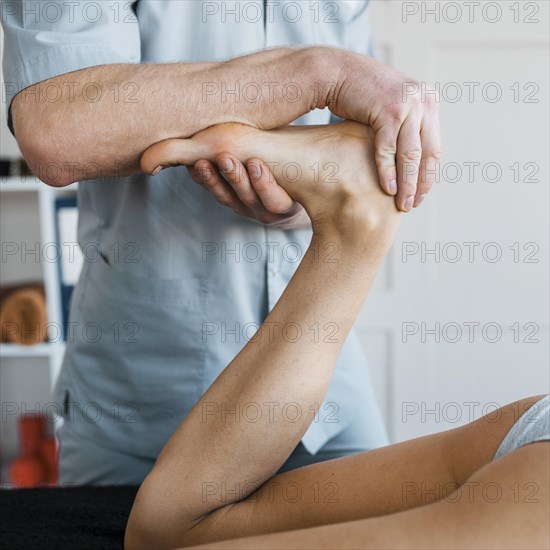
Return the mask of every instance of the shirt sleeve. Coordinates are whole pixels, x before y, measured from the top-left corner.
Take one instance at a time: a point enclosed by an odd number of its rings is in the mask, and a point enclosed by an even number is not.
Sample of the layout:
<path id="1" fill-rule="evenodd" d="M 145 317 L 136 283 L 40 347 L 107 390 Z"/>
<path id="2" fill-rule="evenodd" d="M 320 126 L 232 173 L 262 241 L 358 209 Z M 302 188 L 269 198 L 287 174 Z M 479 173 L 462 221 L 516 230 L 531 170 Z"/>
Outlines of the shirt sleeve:
<path id="1" fill-rule="evenodd" d="M 0 7 L 4 38 L 3 70 L 5 83 L 5 94 L 9 126 L 12 133 L 11 104 L 15 95 L 27 87 L 56 76 L 89 67 L 106 64 L 123 63 L 139 63 L 141 56 L 139 28 L 136 12 L 137 2 L 114 0 L 109 2 L 95 1 L 58 0 L 45 2 L 41 0 L 4 0 Z M 55 91 L 48 91 L 48 101 L 55 97 Z"/>
<path id="2" fill-rule="evenodd" d="M 369 6 L 370 0 L 363 0 L 362 2 L 356 1 L 352 6 L 348 0 L 339 4 L 341 10 L 352 10 L 349 18 L 344 28 L 345 30 L 343 47 L 372 57 L 379 58 L 379 53 L 376 47 L 372 29 Z M 330 118 L 330 124 L 341 122 L 343 119 L 331 113 Z"/>
<path id="3" fill-rule="evenodd" d="M 366 55 L 376 57 L 375 45 L 373 37 L 370 13 L 370 0 L 364 0 L 361 2 L 354 2 L 354 7 L 353 16 L 348 21 L 345 28 L 344 47 Z"/>

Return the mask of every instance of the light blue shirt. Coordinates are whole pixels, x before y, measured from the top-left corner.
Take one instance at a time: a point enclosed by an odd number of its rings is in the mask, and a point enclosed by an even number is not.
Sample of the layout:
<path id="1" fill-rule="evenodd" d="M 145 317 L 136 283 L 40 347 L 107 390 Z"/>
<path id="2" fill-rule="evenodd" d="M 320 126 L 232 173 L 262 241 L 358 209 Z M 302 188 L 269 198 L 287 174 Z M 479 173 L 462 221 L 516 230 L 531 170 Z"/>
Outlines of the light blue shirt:
<path id="1" fill-rule="evenodd" d="M 57 402 L 71 401 L 71 429 L 95 442 L 145 456 L 156 456 L 173 431 L 212 382 L 241 349 L 278 300 L 308 246 L 311 235 L 307 230 L 285 231 L 260 225 L 219 205 L 210 193 L 190 179 L 185 168 L 166 169 L 153 179 L 146 175 L 89 181 L 79 184 L 79 241 L 87 259 L 72 299 L 70 339 L 55 394 Z M 248 0 L 239 2 L 202 1 L 58 1 L 2 2 L 2 21 L 5 31 L 4 72 L 8 105 L 19 90 L 54 76 L 101 64 L 191 62 L 222 60 L 278 45 L 323 44 L 353 49 L 367 54 L 371 50 L 365 1 L 310 0 L 297 2 Z M 365 362 L 357 337 L 352 332 L 339 359 L 325 403 L 319 405 L 319 416 L 304 436 L 303 443 L 312 454 L 353 422 L 364 424 L 357 447 L 375 447 L 387 443 Z M 298 123 L 321 124 L 330 122 L 329 111 L 315 111 L 301 118 Z M 317 332 L 319 338 L 338 338 L 331 327 L 300 327 L 304 334 Z M 267 405 L 242 403 L 237 414 L 248 415 L 260 409 L 267 413 Z M 135 89 L 119 87 L 120 100 L 132 100 Z M 91 98 L 97 97 L 97 89 L 88 89 Z M 105 120 L 106 134 L 112 121 Z M 289 326 L 289 339 L 296 336 Z"/>

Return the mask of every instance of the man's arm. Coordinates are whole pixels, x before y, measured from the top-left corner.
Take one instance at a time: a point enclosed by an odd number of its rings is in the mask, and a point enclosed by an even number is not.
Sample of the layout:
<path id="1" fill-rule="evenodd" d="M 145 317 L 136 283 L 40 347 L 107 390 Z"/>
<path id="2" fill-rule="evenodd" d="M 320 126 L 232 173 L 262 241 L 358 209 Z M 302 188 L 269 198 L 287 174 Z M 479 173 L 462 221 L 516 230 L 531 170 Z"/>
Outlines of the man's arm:
<path id="1" fill-rule="evenodd" d="M 376 135 L 376 163 L 381 186 L 387 194 L 396 196 L 396 206 L 404 212 L 419 206 L 433 185 L 438 161 L 441 156 L 441 141 L 439 119 L 439 101 L 435 92 L 391 67 L 372 58 L 352 52 L 335 50 L 339 67 L 338 81 L 323 85 L 334 88 L 326 99 L 332 114 L 372 126 Z M 229 155 L 230 151 L 216 159 L 215 165 L 203 159 L 195 167 L 194 176 L 198 173 L 199 177 L 194 179 L 205 185 L 222 204 L 265 223 L 271 223 L 273 215 L 279 216 L 293 206 L 290 198 L 276 184 L 268 169 L 263 169 L 261 175 L 254 175 L 249 166 L 245 167 Z M 229 159 L 234 161 L 232 170 L 226 171 L 224 167 Z M 261 188 L 265 191 L 262 197 L 257 190 Z"/>
<path id="2" fill-rule="evenodd" d="M 286 124 L 317 107 L 323 107 L 330 89 L 321 83 L 337 79 L 331 75 L 333 64 L 315 48 L 277 48 L 218 63 L 134 64 L 118 64 L 97 66 L 61 75 L 39 83 L 19 93 L 11 105 L 15 133 L 22 152 L 32 168 L 43 181 L 53 186 L 63 186 L 76 181 L 98 177 L 125 176 L 139 172 L 139 159 L 144 150 L 156 142 L 171 138 L 188 137 L 210 126 L 226 122 L 241 122 L 261 128 L 273 128 Z M 62 90 L 62 95 L 53 102 L 37 90 L 42 86 Z M 104 92 L 98 102 L 80 92 L 85 88 L 93 91 L 98 84 Z M 251 94 L 261 89 L 261 100 L 252 102 L 247 94 Z M 238 90 L 237 96 L 231 94 L 232 90 Z"/>
<path id="3" fill-rule="evenodd" d="M 139 155 L 151 144 L 171 138 L 186 138 L 207 127 L 227 122 L 240 122 L 262 129 L 271 129 L 285 125 L 313 109 L 328 107 L 336 115 L 372 126 L 376 134 L 376 162 L 382 188 L 390 195 L 397 195 L 396 204 L 402 210 L 410 210 L 429 191 L 433 182 L 436 162 L 440 155 L 440 136 L 437 99 L 431 94 L 404 95 L 404 84 L 413 82 L 420 91 L 420 84 L 392 68 L 370 57 L 344 50 L 326 47 L 308 47 L 302 49 L 280 48 L 252 54 L 225 62 L 160 65 L 129 64 L 99 66 L 56 77 L 35 86 L 52 84 L 57 78 L 63 92 L 62 97 L 53 102 L 42 94 L 33 94 L 30 102 L 25 100 L 34 86 L 18 94 L 13 103 L 14 128 L 22 151 L 30 165 L 42 180 L 52 185 L 61 186 L 80 180 L 98 177 L 131 175 L 139 170 Z M 115 94 L 104 94 L 97 103 L 72 91 L 89 83 L 99 84 L 103 90 L 124 90 L 129 83 L 137 86 L 137 102 L 131 104 Z M 70 86 L 62 85 L 70 78 Z"/>

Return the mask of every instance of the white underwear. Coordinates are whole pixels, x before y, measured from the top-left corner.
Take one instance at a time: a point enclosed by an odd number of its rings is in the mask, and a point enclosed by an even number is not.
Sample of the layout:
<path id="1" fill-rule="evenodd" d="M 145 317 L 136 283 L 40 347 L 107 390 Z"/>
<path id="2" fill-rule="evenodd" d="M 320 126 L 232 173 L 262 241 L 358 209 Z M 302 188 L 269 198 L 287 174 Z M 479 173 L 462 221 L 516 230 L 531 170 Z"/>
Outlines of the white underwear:
<path id="1" fill-rule="evenodd" d="M 521 447 L 536 442 L 550 440 L 550 396 L 548 395 L 541 399 L 525 412 L 508 433 L 499 447 L 494 457 L 496 459 Z"/>

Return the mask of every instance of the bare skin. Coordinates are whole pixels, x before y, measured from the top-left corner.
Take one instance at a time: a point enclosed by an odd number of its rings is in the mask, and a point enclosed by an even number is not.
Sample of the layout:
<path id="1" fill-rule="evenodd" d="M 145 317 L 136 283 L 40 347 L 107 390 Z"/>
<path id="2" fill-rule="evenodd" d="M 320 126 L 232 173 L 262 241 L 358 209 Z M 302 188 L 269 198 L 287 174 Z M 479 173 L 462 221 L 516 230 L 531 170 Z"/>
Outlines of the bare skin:
<path id="1" fill-rule="evenodd" d="M 282 229 L 294 229 L 307 228 L 311 226 L 311 222 L 302 206 L 291 198 L 277 183 L 268 166 L 262 161 L 246 166 L 233 156 L 228 153 L 225 157 L 220 157 L 217 165 L 207 160 L 200 160 L 192 167 L 187 167 L 190 175 L 195 182 L 203 185 L 213 191 L 213 195 L 219 203 L 229 208 L 240 215 L 254 219 L 265 225 Z M 256 191 L 256 187 L 262 190 L 261 195 Z"/>
<path id="2" fill-rule="evenodd" d="M 116 64 L 91 67 L 54 77 L 24 89 L 15 96 L 11 106 L 15 133 L 23 155 L 41 180 L 52 186 L 64 186 L 73 182 L 102 177 L 128 176 L 139 172 L 139 159 L 143 151 L 156 142 L 172 138 L 186 138 L 216 124 L 239 122 L 261 129 L 273 129 L 289 123 L 312 110 L 328 107 L 336 115 L 371 125 L 376 133 L 376 163 L 382 187 L 388 194 L 394 195 L 399 209 L 410 210 L 433 185 L 433 168 L 441 153 L 438 102 L 432 94 L 423 99 L 421 92 L 403 98 L 403 83 L 415 84 L 420 91 L 421 83 L 373 58 L 345 50 L 320 46 L 299 48 L 276 48 L 221 62 L 159 64 Z M 274 83 L 273 88 L 264 88 L 261 101 L 250 103 L 239 97 L 223 97 L 214 90 L 233 89 L 243 80 L 254 83 Z M 100 101 L 92 101 L 82 92 L 90 82 L 103 91 Z M 278 186 L 270 187 L 271 194 L 288 209 L 293 205 Z M 300 90 L 299 99 L 290 101 L 283 91 L 289 82 Z M 60 90 L 55 102 L 48 100 L 47 89 Z M 259 219 L 269 211 L 262 209 Z"/>
<path id="3" fill-rule="evenodd" d="M 549 513 L 550 459 L 550 442 L 540 442 L 519 449 L 478 469 L 457 492 L 450 492 L 443 500 L 425 505 L 421 502 L 411 509 L 367 519 L 352 520 L 358 516 L 357 508 L 362 509 L 367 499 L 369 508 L 376 507 L 371 489 L 373 485 L 387 503 L 386 489 L 376 481 L 388 463 L 379 456 L 370 458 L 375 461 L 371 477 L 363 479 L 361 467 L 347 474 L 344 487 L 360 484 L 364 492 L 353 502 L 349 502 L 350 513 L 349 520 L 341 523 L 223 541 L 192 547 L 197 548 L 246 550 L 304 549 L 427 549 L 441 550 L 474 549 L 548 549 L 550 545 Z M 261 517 L 270 516 L 277 529 L 279 522 L 274 518 L 284 506 L 272 504 L 260 513 L 246 519 L 250 526 Z M 418 458 L 431 464 L 433 435 L 421 442 L 427 447 Z M 411 460 L 411 454 L 404 452 L 414 450 L 414 440 L 409 448 L 394 456 L 400 467 Z M 420 481 L 432 489 L 446 480 L 430 472 L 429 479 Z M 468 441 L 485 446 L 481 436 L 472 429 Z M 395 502 L 403 498 L 403 482 L 394 494 Z M 370 459 L 362 454 L 356 457 L 357 464 Z M 526 400 L 510 405 L 513 409 Z M 300 478 L 300 469 L 294 472 Z M 489 488 L 486 497 L 482 493 Z M 321 463 L 327 469 L 330 465 Z"/>
<path id="4" fill-rule="evenodd" d="M 519 416 L 539 398 L 526 399 L 461 428 L 366 453 L 309 466 L 274 477 L 313 419 L 317 403 L 322 402 L 339 352 L 395 234 L 400 217 L 392 201 L 379 190 L 368 129 L 347 121 L 333 129 L 333 139 L 321 128 L 284 129 L 264 134 L 239 125 L 213 128 L 189 140 L 160 142 L 142 157 L 142 168 L 153 171 L 153 166 L 192 163 L 197 156 L 214 159 L 229 148 L 243 163 L 258 155 L 273 160 L 277 178 L 293 198 L 303 203 L 313 223 L 312 245 L 282 297 L 259 331 L 211 386 L 168 442 L 139 492 L 127 525 L 125 548 L 174 548 L 207 543 L 206 548 L 544 548 L 548 541 L 549 443 L 536 443 L 492 462 L 496 449 Z M 306 338 L 290 344 L 278 329 L 291 322 L 306 327 L 314 323 L 336 322 L 340 329 L 337 342 L 329 343 Z M 259 421 L 207 413 L 225 406 L 229 411 L 250 404 L 279 403 L 271 415 L 263 414 Z M 320 159 L 335 162 L 340 168 L 338 182 L 320 182 L 307 168 Z M 482 487 L 490 482 L 500 485 L 503 496 L 498 502 L 487 502 L 478 490 L 471 498 L 456 498 L 461 487 Z M 537 485 L 536 503 L 522 497 L 517 503 L 508 487 L 517 482 L 521 488 L 534 481 Z M 338 263 L 323 262 L 318 253 L 326 243 L 338 243 Z M 282 404 L 296 403 L 303 414 L 294 422 L 280 414 Z M 293 161 L 302 168 L 302 177 L 295 182 L 282 167 Z M 430 496 L 421 486 L 445 488 Z"/>
<path id="5" fill-rule="evenodd" d="M 162 64 L 116 64 L 91 67 L 55 77 L 25 89 L 15 96 L 12 106 L 14 129 L 23 154 L 36 174 L 49 185 L 60 186 L 92 178 L 131 175 L 139 172 L 139 157 L 148 146 L 163 139 L 190 136 L 211 125 L 229 122 L 242 122 L 261 127 L 277 126 L 288 123 L 311 109 L 311 95 L 290 107 L 280 92 L 273 95 L 273 103 L 257 106 L 254 110 L 245 102 L 222 101 L 219 94 L 209 94 L 208 90 L 236 84 L 242 74 L 250 74 L 253 81 L 287 82 L 287 73 L 293 74 L 300 63 L 310 60 L 313 69 L 299 80 L 298 85 L 306 90 L 316 80 L 315 55 L 311 50 L 295 50 L 291 48 L 280 48 L 242 57 L 222 63 L 214 62 Z M 88 82 L 97 83 L 105 92 L 97 102 L 90 102 L 82 91 Z M 50 86 L 63 90 L 61 97 L 55 102 L 45 101 L 43 90 Z M 49 177 L 48 163 L 56 163 L 63 171 L 54 178 Z M 115 96 L 110 91 L 117 88 L 123 92 Z M 51 139 L 42 139 L 46 131 Z"/>
<path id="6" fill-rule="evenodd" d="M 345 202 L 359 194 L 362 200 L 354 205 L 366 210 L 365 201 L 368 205 L 368 219 L 385 215 L 387 207 L 381 208 L 385 198 L 376 187 L 377 177 L 373 151 L 374 145 L 374 132 L 367 126 L 349 120 L 338 124 L 315 126 L 288 126 L 267 132 L 240 124 L 228 124 L 211 127 L 186 140 L 167 140 L 151 146 L 141 157 L 141 166 L 144 171 L 154 174 L 161 168 L 182 165 L 193 165 L 199 158 L 218 163 L 222 159 L 232 158 L 249 166 L 257 166 L 262 172 L 267 165 L 280 186 L 296 201 L 304 206 L 314 226 L 333 218 L 332 212 L 335 205 L 342 209 Z M 211 186 L 208 180 L 204 184 L 211 192 L 219 194 L 224 191 Z M 264 188 L 256 183 L 254 189 L 263 201 Z M 265 163 L 260 159 L 268 154 L 272 161 Z M 229 193 L 225 199 L 229 204 L 230 198 Z"/>

